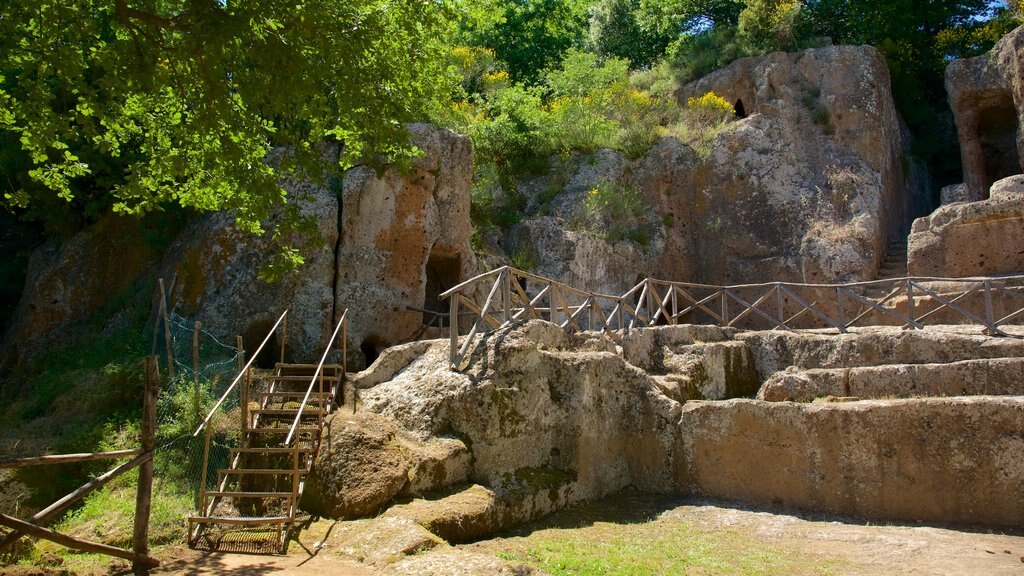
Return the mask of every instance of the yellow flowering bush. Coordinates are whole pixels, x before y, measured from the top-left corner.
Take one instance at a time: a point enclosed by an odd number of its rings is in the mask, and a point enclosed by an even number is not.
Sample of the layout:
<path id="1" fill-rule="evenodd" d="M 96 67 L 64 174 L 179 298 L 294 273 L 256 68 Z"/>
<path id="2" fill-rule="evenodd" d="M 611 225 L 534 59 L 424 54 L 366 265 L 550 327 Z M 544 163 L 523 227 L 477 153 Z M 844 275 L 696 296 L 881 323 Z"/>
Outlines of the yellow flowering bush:
<path id="1" fill-rule="evenodd" d="M 702 127 L 712 127 L 725 121 L 735 114 L 733 107 L 727 100 L 711 91 L 701 96 L 688 98 L 686 107 L 688 119 Z"/>

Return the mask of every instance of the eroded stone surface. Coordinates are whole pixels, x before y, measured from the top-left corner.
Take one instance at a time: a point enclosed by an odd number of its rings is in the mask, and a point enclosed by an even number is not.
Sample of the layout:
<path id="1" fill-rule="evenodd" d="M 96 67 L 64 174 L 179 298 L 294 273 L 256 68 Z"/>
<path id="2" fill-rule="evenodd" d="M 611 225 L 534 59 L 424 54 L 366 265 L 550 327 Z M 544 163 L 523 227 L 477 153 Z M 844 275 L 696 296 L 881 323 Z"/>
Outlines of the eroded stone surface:
<path id="1" fill-rule="evenodd" d="M 870 399 L 985 395 L 1011 395 L 1024 396 L 1024 357 L 958 361 L 944 364 L 908 364 L 862 367 L 800 370 L 792 369 L 774 374 L 762 385 L 757 395 L 758 399 L 770 401 L 808 401 L 828 396 Z"/>
<path id="2" fill-rule="evenodd" d="M 908 243 L 908 270 L 911 275 L 949 278 L 1024 273 L 1024 176 L 1014 176 L 1000 181 L 992 186 L 993 195 L 987 200 L 941 206 L 929 216 L 915 220 Z"/>
<path id="3" fill-rule="evenodd" d="M 946 70 L 945 85 L 954 114 L 960 143 L 965 185 L 968 190 L 968 201 L 985 199 L 990 186 L 1002 178 L 1024 172 L 1024 62 L 1024 27 L 1020 27 L 1003 37 L 989 53 L 972 58 L 951 61 Z"/>
<path id="4" fill-rule="evenodd" d="M 772 403 L 749 400 L 686 403 L 680 423 L 679 482 L 692 492 L 703 495 L 849 514 L 861 517 L 1018 527 L 1024 519 L 1024 503 L 1017 496 L 1024 487 L 1024 468 L 1017 463 L 1024 455 L 1024 397 L 972 397 L 964 398 L 869 401 L 835 404 Z"/>
<path id="5" fill-rule="evenodd" d="M 788 366 L 833 370 L 847 366 L 875 366 L 853 381 L 879 395 L 984 392 L 998 388 L 1013 393 L 1024 352 L 1024 340 L 983 336 L 964 328 L 916 331 L 887 328 L 862 329 L 858 334 L 763 332 L 740 333 L 709 327 L 666 327 L 634 331 L 624 340 L 591 333 L 569 335 L 552 324 L 536 321 L 488 335 L 464 373 L 447 369 L 447 342 L 429 341 L 422 356 L 381 368 L 390 378 L 362 377 L 379 383 L 362 391 L 363 409 L 384 414 L 422 439 L 444 432 L 461 437 L 473 456 L 469 479 L 481 486 L 464 494 L 417 500 L 388 514 L 405 514 L 455 540 L 479 537 L 458 533 L 457 525 L 492 531 L 578 501 L 599 497 L 629 485 L 648 491 L 703 494 L 886 519 L 962 522 L 1004 526 L 1024 520 L 1024 510 L 1004 496 L 1020 489 L 1024 465 L 1016 461 L 1024 408 L 1020 396 L 870 401 L 825 406 L 755 401 L 692 402 L 700 388 L 687 384 L 702 370 L 717 372 L 707 382 L 725 382 L 726 397 L 734 380 L 756 382 Z M 969 389 L 935 391 L 986 362 L 992 357 L 989 377 Z M 872 370 L 893 372 L 892 378 L 877 378 Z"/>

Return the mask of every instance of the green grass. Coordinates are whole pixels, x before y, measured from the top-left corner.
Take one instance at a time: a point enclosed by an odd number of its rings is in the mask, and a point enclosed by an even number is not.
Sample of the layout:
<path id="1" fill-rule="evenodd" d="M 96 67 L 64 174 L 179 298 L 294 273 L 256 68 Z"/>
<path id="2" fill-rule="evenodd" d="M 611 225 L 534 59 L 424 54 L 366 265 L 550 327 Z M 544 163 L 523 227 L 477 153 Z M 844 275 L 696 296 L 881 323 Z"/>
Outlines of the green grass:
<path id="1" fill-rule="evenodd" d="M 688 574 L 781 574 L 794 572 L 797 568 L 781 551 L 747 542 L 741 534 L 728 532 L 712 534 L 702 532 L 684 523 L 656 523 L 638 526 L 598 523 L 582 534 L 563 533 L 545 534 L 527 539 L 529 543 L 525 550 L 507 551 L 497 554 L 506 560 L 525 563 L 556 576 L 634 576 Z M 602 536 L 598 537 L 585 532 L 601 532 Z"/>
<path id="2" fill-rule="evenodd" d="M 662 513 L 679 505 L 678 500 L 630 491 L 625 491 L 604 500 L 578 505 L 516 530 L 508 536 L 472 545 L 479 551 L 488 551 L 509 562 L 523 564 L 555 576 L 650 576 L 692 574 L 706 575 L 831 574 L 833 569 L 829 561 L 813 558 L 802 552 L 765 542 L 739 528 L 717 527 L 705 529 L 678 515 Z"/>

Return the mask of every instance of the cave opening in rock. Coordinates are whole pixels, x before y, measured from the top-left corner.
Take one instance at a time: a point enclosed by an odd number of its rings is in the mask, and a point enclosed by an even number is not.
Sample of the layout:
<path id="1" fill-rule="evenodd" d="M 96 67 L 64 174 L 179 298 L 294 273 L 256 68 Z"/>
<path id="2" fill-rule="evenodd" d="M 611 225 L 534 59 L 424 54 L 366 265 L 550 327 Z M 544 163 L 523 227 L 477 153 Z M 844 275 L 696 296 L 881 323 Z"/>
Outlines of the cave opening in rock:
<path id="1" fill-rule="evenodd" d="M 735 103 L 734 108 L 735 114 L 737 118 L 742 119 L 747 117 L 747 114 L 742 99 L 738 99 Z"/>
<path id="2" fill-rule="evenodd" d="M 423 325 L 444 326 L 450 325 L 447 317 L 438 317 L 431 312 L 445 313 L 449 310 L 446 302 L 441 302 L 440 294 L 458 284 L 460 280 L 461 260 L 458 254 L 451 255 L 432 251 L 427 261 L 425 270 L 426 280 L 423 307 L 427 312 L 423 312 Z"/>
<path id="3" fill-rule="evenodd" d="M 374 336 L 369 336 L 362 341 L 360 348 L 365 360 L 365 366 L 368 367 L 379 357 L 382 351 L 388 347 L 387 343 L 381 338 Z"/>
<path id="4" fill-rule="evenodd" d="M 265 369 L 273 369 L 281 357 L 281 327 L 279 326 L 260 351 L 253 363 L 254 367 Z M 249 325 L 241 334 L 246 357 L 256 352 L 257 348 L 266 336 L 273 325 L 273 321 L 261 321 Z M 286 343 L 285 350 L 286 359 L 290 357 L 290 350 Z"/>
<path id="5" fill-rule="evenodd" d="M 1003 178 L 1021 173 L 1022 169 L 1016 141 L 1016 135 L 1019 128 L 1017 114 L 1011 97 L 1008 93 L 994 104 L 981 110 L 978 117 L 978 135 L 982 150 L 984 171 L 983 188 L 986 192 L 993 183 Z"/>

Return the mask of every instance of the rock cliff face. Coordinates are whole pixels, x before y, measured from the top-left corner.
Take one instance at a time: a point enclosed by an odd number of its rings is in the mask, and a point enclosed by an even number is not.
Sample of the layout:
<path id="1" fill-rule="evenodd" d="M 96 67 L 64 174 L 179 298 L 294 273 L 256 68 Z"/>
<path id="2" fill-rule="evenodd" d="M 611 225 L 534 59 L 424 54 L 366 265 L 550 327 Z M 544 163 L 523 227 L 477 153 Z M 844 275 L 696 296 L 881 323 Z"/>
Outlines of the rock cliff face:
<path id="1" fill-rule="evenodd" d="M 342 238 L 337 255 L 336 315 L 349 308 L 349 338 L 369 362 L 387 346 L 413 339 L 432 318 L 420 311 L 408 310 L 408 306 L 448 312 L 436 296 L 476 272 L 476 261 L 470 246 L 471 227 L 469 214 L 473 159 L 471 140 L 450 131 L 425 124 L 411 126 L 414 143 L 424 152 L 407 174 L 389 166 L 379 174 L 369 167 L 354 168 L 345 175 L 342 194 L 341 221 Z"/>
<path id="2" fill-rule="evenodd" d="M 150 269 L 159 252 L 147 238 L 154 230 L 139 219 L 108 215 L 89 229 L 62 243 L 51 241 L 35 250 L 30 259 L 24 292 L 0 347 L 0 365 L 12 366 L 48 345 L 64 337 L 73 320 L 80 322 L 101 311 L 114 297 L 135 289 L 152 289 L 152 285 L 145 287 L 133 287 L 134 282 Z M 112 310 L 105 322 L 116 321 L 117 310 Z"/>
<path id="3" fill-rule="evenodd" d="M 891 95 L 889 74 L 883 58 L 874 48 L 841 46 L 743 59 L 680 90 L 679 100 L 713 91 L 747 112 L 698 151 L 671 138 L 660 141 L 644 156 L 633 161 L 609 149 L 552 163 L 551 172 L 521 183 L 518 192 L 528 198 L 528 218 L 502 239 L 508 255 L 528 254 L 540 273 L 595 291 L 622 292 L 644 276 L 703 283 L 730 284 L 773 280 L 823 282 L 873 279 L 890 237 L 899 234 L 909 223 L 909 205 L 918 206 L 929 193 L 906 184 L 922 180 L 905 172 L 907 147 Z M 577 230 L 586 191 L 603 182 L 642 192 L 652 217 L 642 243 L 626 241 L 608 242 Z"/>
<path id="4" fill-rule="evenodd" d="M 881 55 L 871 47 L 843 46 L 809 50 L 794 54 L 778 53 L 739 61 L 682 89 L 681 99 L 712 91 L 745 108 L 750 117 L 739 121 L 737 128 L 722 135 L 698 172 L 693 203 L 698 221 L 720 223 L 719 235 L 698 236 L 701 269 L 713 270 L 729 284 L 768 279 L 816 282 L 873 278 L 889 236 L 897 234 L 906 222 L 909 197 L 901 159 L 904 148 L 899 121 L 891 95 L 888 70 Z M 674 202 L 679 213 L 687 211 L 677 196 L 665 202 Z"/>
<path id="5" fill-rule="evenodd" d="M 966 277 L 1024 273 L 1024 174 L 1002 179 L 992 186 L 988 199 L 972 202 L 960 202 L 941 206 L 932 215 L 915 220 L 908 243 L 908 270 L 911 275 L 938 277 Z"/>
<path id="6" fill-rule="evenodd" d="M 276 243 L 270 234 L 256 237 L 239 231 L 233 226 L 231 216 L 221 213 L 203 215 L 190 224 L 172 245 L 164 259 L 161 275 L 168 284 L 175 279 L 168 306 L 182 316 L 199 320 L 212 334 L 242 335 L 249 350 L 253 351 L 285 309 L 289 310 L 287 322 L 286 356 L 311 361 L 322 353 L 324 342 L 333 328 L 334 251 L 338 240 L 338 202 L 336 196 L 328 190 L 305 183 L 286 183 L 291 201 L 299 204 L 303 213 L 314 218 L 318 228 L 308 236 L 292 239 L 303 247 L 304 266 L 298 273 L 271 284 L 258 279 L 258 273 L 274 254 Z M 280 342 L 274 339 L 270 349 L 279 350 Z"/>
<path id="7" fill-rule="evenodd" d="M 1024 172 L 1024 62 L 1024 26 L 1008 34 L 987 54 L 972 58 L 953 61 L 947 66 L 945 83 L 955 118 L 960 143 L 965 185 L 967 189 L 966 200 L 981 200 L 994 182 L 1006 177 Z"/>
<path id="8" fill-rule="evenodd" d="M 620 337 L 589 333 L 569 335 L 551 323 L 536 321 L 493 333 L 480 344 L 466 373 L 448 370 L 446 341 L 422 342 L 393 349 L 352 382 L 361 389 L 361 410 L 375 413 L 424 442 L 457 438 L 470 454 L 459 453 L 450 466 L 437 465 L 436 478 L 451 478 L 454 472 L 479 485 L 463 497 L 451 496 L 452 505 L 478 509 L 473 517 L 495 529 L 508 527 L 508 514 L 521 518 L 614 492 L 629 485 L 648 491 L 706 495 L 877 518 L 1015 526 L 1024 520 L 1024 508 L 1015 496 L 1024 486 L 1021 428 L 1024 423 L 1024 401 L 1018 396 L 973 396 L 969 394 L 1017 394 L 1024 347 L 1020 339 L 983 337 L 974 329 L 904 331 L 897 328 L 861 329 L 858 334 L 763 332 L 737 333 L 712 327 L 676 326 L 636 330 Z M 807 400 L 833 394 L 844 369 L 850 369 L 849 390 L 887 400 L 805 404 L 748 400 L 767 378 L 770 385 L 761 396 L 776 396 L 789 390 Z M 476 525 L 472 535 L 450 529 L 430 503 L 449 500 L 441 493 L 399 508 L 393 515 L 411 517 L 446 538 L 479 538 L 488 531 Z M 370 446 L 356 451 L 363 470 L 376 470 L 408 441 L 380 449 L 377 457 Z M 321 452 L 316 466 L 332 471 L 352 459 L 338 451 Z M 956 387 L 965 370 L 985 366 L 986 382 Z M 958 398 L 914 398 L 920 394 L 961 394 Z M 339 514 L 360 509 L 354 502 Z"/>
<path id="9" fill-rule="evenodd" d="M 412 141 L 423 152 L 407 173 L 386 166 L 379 176 L 367 167 L 356 167 L 345 174 L 340 193 L 300 181 L 283 183 L 290 197 L 317 225 L 308 235 L 289 239 L 299 247 L 306 263 L 297 274 L 270 285 L 256 277 L 277 249 L 276 242 L 270 234 L 258 237 L 237 232 L 229 215 L 218 213 L 196 216 L 165 250 L 150 243 L 145 225 L 133 219 L 110 216 L 61 245 L 46 245 L 35 253 L 22 301 L 3 343 L 2 361 L 6 364 L 34 350 L 130 290 L 151 293 L 156 277 L 163 277 L 170 292 L 169 307 L 183 316 L 202 321 L 205 329 L 225 337 L 241 334 L 252 351 L 284 310 L 289 308 L 286 358 L 309 362 L 318 359 L 342 310 L 350 307 L 348 339 L 352 362 L 358 366 L 384 346 L 414 338 L 425 323 L 424 313 L 406 311 L 406 306 L 437 309 L 436 294 L 467 277 L 477 267 L 470 246 L 469 193 L 472 170 L 472 147 L 469 139 L 445 129 L 420 124 L 410 126 Z"/>

